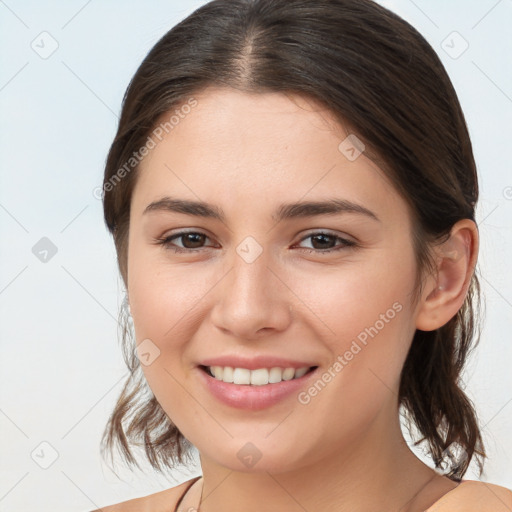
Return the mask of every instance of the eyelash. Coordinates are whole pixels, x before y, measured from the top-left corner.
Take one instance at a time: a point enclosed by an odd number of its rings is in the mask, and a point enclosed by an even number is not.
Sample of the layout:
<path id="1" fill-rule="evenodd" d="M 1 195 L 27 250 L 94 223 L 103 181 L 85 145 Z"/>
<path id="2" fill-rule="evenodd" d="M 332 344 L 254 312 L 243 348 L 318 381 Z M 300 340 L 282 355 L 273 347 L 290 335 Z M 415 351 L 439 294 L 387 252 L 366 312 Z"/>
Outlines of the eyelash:
<path id="1" fill-rule="evenodd" d="M 342 242 L 342 245 L 336 248 L 326 249 L 320 249 L 300 248 L 309 253 L 323 254 L 335 252 L 344 249 L 358 246 L 355 242 L 343 238 L 328 232 L 320 231 L 318 232 L 311 233 L 299 241 L 299 243 L 319 235 L 330 237 L 338 241 Z M 194 249 L 177 247 L 177 246 L 171 244 L 172 240 L 180 238 L 190 234 L 194 234 L 203 235 L 207 238 L 209 238 L 205 233 L 193 231 L 187 231 L 183 232 L 180 232 L 164 238 L 158 239 L 158 244 L 163 246 L 167 250 L 171 250 L 176 253 L 187 253 L 198 252 L 206 248 L 204 247 Z"/>

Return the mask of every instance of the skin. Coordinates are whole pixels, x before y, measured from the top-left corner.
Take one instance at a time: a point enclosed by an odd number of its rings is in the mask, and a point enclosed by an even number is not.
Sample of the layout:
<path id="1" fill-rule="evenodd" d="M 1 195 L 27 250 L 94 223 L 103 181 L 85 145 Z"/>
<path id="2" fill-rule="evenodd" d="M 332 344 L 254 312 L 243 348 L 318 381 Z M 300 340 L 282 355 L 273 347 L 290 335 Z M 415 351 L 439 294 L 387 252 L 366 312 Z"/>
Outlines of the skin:
<path id="1" fill-rule="evenodd" d="M 144 371 L 150 387 L 172 421 L 199 451 L 204 482 L 201 512 L 262 511 L 275 512 L 383 510 L 409 512 L 424 510 L 457 484 L 435 473 L 411 452 L 401 433 L 397 405 L 400 372 L 416 329 L 435 330 L 453 317 L 462 305 L 476 261 L 478 236 L 475 224 L 466 218 L 453 226 L 451 240 L 436 249 L 438 274 L 427 277 L 419 301 L 411 302 L 417 270 L 411 241 L 412 217 L 407 205 L 378 167 L 363 153 L 352 162 L 337 148 L 347 134 L 322 107 L 300 97 L 274 93 L 249 94 L 230 89 L 207 89 L 195 97 L 199 103 L 142 161 L 132 199 L 128 256 L 128 295 L 138 343 L 149 338 L 161 353 Z M 201 383 L 196 365 L 204 358 L 232 353 L 244 356 L 267 354 L 312 361 L 325 372 L 366 327 L 372 326 L 396 302 L 403 307 L 308 404 L 299 404 L 296 394 L 265 410 L 247 412 L 219 403 Z M 271 216 L 282 202 L 343 198 L 372 210 L 380 221 L 353 212 L 276 221 Z M 143 213 L 148 204 L 165 196 L 210 202 L 225 211 L 226 222 L 167 211 Z M 262 249 L 261 255 L 250 264 L 237 253 L 236 247 L 250 235 Z M 176 253 L 157 242 L 183 230 L 204 233 L 205 239 L 176 238 L 172 243 L 190 252 Z M 261 452 L 261 459 L 250 468 L 241 463 L 236 453 L 249 441 Z M 335 236 L 325 242 L 306 237 L 324 230 Z M 336 236 L 357 242 L 356 247 L 343 245 Z M 342 248 L 322 255 L 325 248 Z"/>

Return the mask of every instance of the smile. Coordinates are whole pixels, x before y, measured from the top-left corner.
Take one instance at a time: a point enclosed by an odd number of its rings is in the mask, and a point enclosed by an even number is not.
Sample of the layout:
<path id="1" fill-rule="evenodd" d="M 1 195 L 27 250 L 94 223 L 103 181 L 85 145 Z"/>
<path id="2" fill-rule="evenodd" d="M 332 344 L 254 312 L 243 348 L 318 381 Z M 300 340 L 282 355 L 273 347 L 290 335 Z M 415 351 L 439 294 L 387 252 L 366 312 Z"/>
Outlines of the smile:
<path id="1" fill-rule="evenodd" d="M 317 373 L 318 366 L 293 368 L 289 367 L 285 368 L 277 367 L 250 369 L 239 367 L 209 366 L 201 365 L 196 367 L 198 371 L 197 375 L 205 388 L 212 397 L 226 405 L 236 408 L 257 411 L 273 406 L 293 396 L 297 397 L 300 392 L 308 386 Z M 231 381 L 227 382 L 223 379 Z"/>
<path id="2" fill-rule="evenodd" d="M 226 367 L 218 366 L 202 366 L 201 368 L 217 380 L 227 383 L 231 383 L 239 385 L 249 385 L 260 386 L 282 382 L 300 378 L 310 371 L 317 367 L 285 368 L 278 367 L 266 368 L 261 368 L 253 370 L 239 367 L 235 368 L 227 366 Z"/>

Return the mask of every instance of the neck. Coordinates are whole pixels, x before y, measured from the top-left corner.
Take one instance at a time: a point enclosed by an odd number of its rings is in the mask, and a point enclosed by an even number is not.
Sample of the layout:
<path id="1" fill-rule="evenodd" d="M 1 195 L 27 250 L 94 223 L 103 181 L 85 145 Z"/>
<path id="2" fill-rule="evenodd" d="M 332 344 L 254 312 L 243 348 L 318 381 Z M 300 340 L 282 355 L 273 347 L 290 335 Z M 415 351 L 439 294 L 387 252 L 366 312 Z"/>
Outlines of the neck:
<path id="1" fill-rule="evenodd" d="M 201 454 L 201 464 L 203 475 L 203 488 L 200 512 L 233 512 L 243 510 L 247 512 L 260 512 L 264 503 L 265 512 L 301 512 L 319 510 L 326 512 L 366 512 L 370 510 L 410 512 L 427 508 L 429 503 L 417 498 L 427 486 L 443 478 L 445 493 L 449 486 L 444 477 L 440 477 L 413 454 L 405 442 L 400 427 L 398 413 L 393 419 L 376 418 L 366 431 L 355 434 L 352 439 L 343 441 L 343 446 L 336 450 L 330 447 L 324 456 L 311 457 L 309 463 L 291 471 L 257 470 L 257 462 L 251 471 L 243 472 L 230 469 Z"/>

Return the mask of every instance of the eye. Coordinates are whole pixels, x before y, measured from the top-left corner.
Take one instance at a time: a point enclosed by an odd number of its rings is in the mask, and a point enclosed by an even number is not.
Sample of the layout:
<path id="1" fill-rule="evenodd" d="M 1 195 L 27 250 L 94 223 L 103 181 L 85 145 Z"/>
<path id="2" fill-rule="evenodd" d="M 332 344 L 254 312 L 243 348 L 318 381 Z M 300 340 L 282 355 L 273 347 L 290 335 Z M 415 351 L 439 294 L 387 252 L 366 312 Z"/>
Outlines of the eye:
<path id="1" fill-rule="evenodd" d="M 189 252 L 199 252 L 199 250 L 205 248 L 203 245 L 209 238 L 207 235 L 201 232 L 188 231 L 186 232 L 180 232 L 170 236 L 158 239 L 158 243 L 168 249 L 178 253 Z M 350 247 L 357 247 L 356 242 L 343 238 L 331 233 L 325 232 L 316 232 L 310 234 L 301 240 L 301 242 L 311 239 L 313 246 L 318 246 L 310 249 L 302 247 L 302 249 L 310 253 L 328 253 L 341 250 Z M 181 240 L 182 244 L 181 246 L 175 244 L 174 240 Z M 332 245 L 338 242 L 338 245 Z"/>
<path id="2" fill-rule="evenodd" d="M 313 246 L 318 246 L 311 249 L 306 248 L 302 248 L 310 253 L 322 253 L 320 254 L 329 253 L 335 251 L 339 251 L 349 247 L 357 247 L 357 242 L 343 238 L 331 233 L 325 232 L 315 232 L 310 234 L 301 240 L 301 242 L 311 239 Z M 337 242 L 341 243 L 337 246 L 333 245 Z"/>
<path id="3" fill-rule="evenodd" d="M 180 232 L 170 236 L 158 240 L 158 243 L 168 249 L 178 252 L 198 252 L 198 249 L 202 249 L 201 245 L 205 240 L 210 238 L 207 235 L 201 232 L 196 232 L 191 231 L 187 232 Z M 183 246 L 178 246 L 173 243 L 174 240 L 181 240 Z"/>

